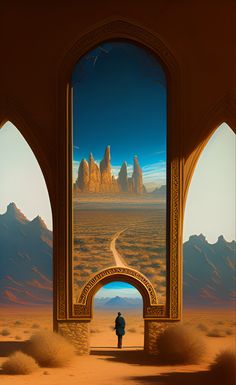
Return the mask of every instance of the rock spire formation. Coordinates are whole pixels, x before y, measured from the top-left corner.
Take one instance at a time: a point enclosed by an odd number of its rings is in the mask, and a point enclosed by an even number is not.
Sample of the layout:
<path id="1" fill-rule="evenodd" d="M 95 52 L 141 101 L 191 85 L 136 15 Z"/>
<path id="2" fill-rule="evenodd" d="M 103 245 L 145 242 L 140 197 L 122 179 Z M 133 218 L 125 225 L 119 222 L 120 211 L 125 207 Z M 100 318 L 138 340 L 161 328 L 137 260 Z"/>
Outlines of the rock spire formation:
<path id="1" fill-rule="evenodd" d="M 142 170 L 139 165 L 137 156 L 134 157 L 134 165 L 132 177 L 128 177 L 127 167 L 127 163 L 123 162 L 117 179 L 112 175 L 110 146 L 107 146 L 105 150 L 104 156 L 99 165 L 95 162 L 92 154 L 90 154 L 88 163 L 86 159 L 82 159 L 79 166 L 78 173 L 78 177 L 74 185 L 74 189 L 78 192 L 101 193 L 130 193 L 141 194 L 145 191 L 142 179 Z"/>
<path id="2" fill-rule="evenodd" d="M 111 162 L 110 148 L 109 144 L 106 148 L 103 159 L 100 163 L 100 170 L 101 178 L 100 191 L 106 193 L 110 193 L 119 192 L 119 188 L 117 182 L 113 176 L 112 177 L 111 165 L 110 160 Z"/>
<path id="3" fill-rule="evenodd" d="M 76 188 L 80 191 L 88 191 L 89 175 L 89 166 L 87 161 L 85 160 L 87 159 L 82 159 L 82 160 L 80 163 L 78 173 L 78 177 L 76 183 Z"/>
<path id="4" fill-rule="evenodd" d="M 118 179 L 118 183 L 120 187 L 123 192 L 128 192 L 129 190 L 128 178 L 127 167 L 127 163 L 125 162 L 124 161 L 119 172 Z"/>
<path id="5" fill-rule="evenodd" d="M 143 187 L 142 174 L 142 170 L 140 166 L 139 167 L 138 158 L 137 156 L 134 156 L 134 160 L 133 173 L 132 177 L 133 181 L 133 192 L 140 194 L 143 192 Z"/>
<path id="6" fill-rule="evenodd" d="M 100 163 L 101 181 L 102 184 L 111 184 L 112 180 L 112 175 L 110 162 L 111 158 L 110 153 L 110 146 L 107 146 L 105 151 L 104 156 L 101 162 Z"/>
<path id="7" fill-rule="evenodd" d="M 100 190 L 99 185 L 100 187 L 101 180 L 101 176 L 99 168 L 99 167 L 95 162 L 92 153 L 90 153 L 89 162 L 89 174 L 88 191 L 91 192 L 99 192 Z"/>

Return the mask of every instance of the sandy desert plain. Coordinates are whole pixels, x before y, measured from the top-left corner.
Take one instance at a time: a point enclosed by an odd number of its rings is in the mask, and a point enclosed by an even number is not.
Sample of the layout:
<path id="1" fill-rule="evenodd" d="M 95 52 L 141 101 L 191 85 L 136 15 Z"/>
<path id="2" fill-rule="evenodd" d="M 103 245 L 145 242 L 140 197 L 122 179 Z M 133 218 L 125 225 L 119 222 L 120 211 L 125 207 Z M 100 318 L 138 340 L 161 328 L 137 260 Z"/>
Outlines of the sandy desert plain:
<path id="1" fill-rule="evenodd" d="M 164 202 L 150 196 L 150 194 L 145 194 L 141 197 L 125 195 L 95 194 L 79 194 L 79 199 L 74 199 L 73 222 L 73 250 L 74 292 L 75 300 L 78 296 L 78 291 L 92 275 L 100 270 L 116 265 L 112 249 L 115 247 L 125 265 L 135 269 L 142 273 L 150 280 L 157 292 L 159 303 L 165 303 L 166 247 L 166 206 Z"/>
<path id="2" fill-rule="evenodd" d="M 1 370 L 0 383 L 7 385 L 44 385 L 88 384 L 101 385 L 115 384 L 124 385 L 154 384 L 163 385 L 212 385 L 218 384 L 215 380 L 211 382 L 208 376 L 208 366 L 213 360 L 216 354 L 227 348 L 236 349 L 235 331 L 236 319 L 235 314 L 232 310 L 220 309 L 215 310 L 207 309 L 190 310 L 186 309 L 183 315 L 183 323 L 193 328 L 194 332 L 202 336 L 207 348 L 201 363 L 192 365 L 177 365 L 171 366 L 161 365 L 156 357 L 149 357 L 143 353 L 143 322 L 141 310 L 124 310 L 124 314 L 127 324 L 124 340 L 124 348 L 120 350 L 116 349 L 116 336 L 113 328 L 116 312 L 95 310 L 93 319 L 91 323 L 91 354 L 87 356 L 76 356 L 67 368 L 41 368 L 29 375 L 6 375 Z M 26 340 L 37 331 L 44 329 L 52 329 L 52 310 L 48 308 L 14 308 L 1 308 L 0 319 L 0 365 L 11 352 L 22 349 Z M 228 385 L 226 380 L 223 385 Z"/>

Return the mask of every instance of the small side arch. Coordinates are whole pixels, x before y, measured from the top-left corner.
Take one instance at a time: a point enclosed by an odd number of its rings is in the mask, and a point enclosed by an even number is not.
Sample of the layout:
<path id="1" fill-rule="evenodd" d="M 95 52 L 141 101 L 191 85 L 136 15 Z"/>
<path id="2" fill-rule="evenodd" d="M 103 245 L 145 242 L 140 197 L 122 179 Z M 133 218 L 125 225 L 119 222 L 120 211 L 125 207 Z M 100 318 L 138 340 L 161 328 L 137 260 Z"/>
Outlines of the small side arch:
<path id="1" fill-rule="evenodd" d="M 90 319 L 92 318 L 93 310 L 93 299 L 97 291 L 103 286 L 111 282 L 118 281 L 122 281 L 130 284 L 138 290 L 142 296 L 143 300 L 143 314 L 144 318 L 148 318 L 156 316 L 164 317 L 165 313 L 165 306 L 161 304 L 158 304 L 158 301 L 155 290 L 149 280 L 143 275 L 137 271 L 133 269 L 126 267 L 110 267 L 112 268 L 105 269 L 99 272 L 92 277 L 83 288 L 79 297 L 78 296 L 77 302 L 74 306 L 74 316 L 79 317 Z"/>

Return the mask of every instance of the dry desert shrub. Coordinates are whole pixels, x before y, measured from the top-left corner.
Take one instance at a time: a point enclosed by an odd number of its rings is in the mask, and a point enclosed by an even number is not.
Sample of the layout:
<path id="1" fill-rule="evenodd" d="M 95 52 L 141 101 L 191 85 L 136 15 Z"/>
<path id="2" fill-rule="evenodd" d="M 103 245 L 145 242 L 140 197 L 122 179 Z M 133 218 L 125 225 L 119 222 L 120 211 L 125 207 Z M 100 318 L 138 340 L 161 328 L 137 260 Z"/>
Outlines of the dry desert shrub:
<path id="1" fill-rule="evenodd" d="M 180 324 L 178 325 L 172 326 L 163 331 L 157 338 L 157 346 L 159 354 L 159 357 L 163 363 L 168 364 L 191 364 L 198 363 L 202 357 L 205 351 L 205 345 L 202 339 L 199 335 L 195 330 Z"/>
<path id="2" fill-rule="evenodd" d="M 21 336 L 17 335 L 15 336 L 15 340 L 21 340 L 22 339 Z"/>
<path id="3" fill-rule="evenodd" d="M 216 328 L 212 328 L 214 329 L 209 330 L 207 334 L 205 334 L 209 337 L 225 337 L 225 335 L 224 331 Z"/>
<path id="4" fill-rule="evenodd" d="M 133 327 L 132 327 L 128 329 L 127 328 L 127 332 L 133 333 L 137 333 L 137 329 Z"/>
<path id="5" fill-rule="evenodd" d="M 44 375 L 48 375 L 51 374 L 47 371 L 44 371 L 43 374 Z"/>
<path id="6" fill-rule="evenodd" d="M 221 352 L 215 357 L 215 361 L 210 365 L 210 371 L 211 375 L 215 381 L 216 385 L 217 384 L 235 385 L 236 381 L 236 354 L 234 351 L 226 350 Z"/>
<path id="7" fill-rule="evenodd" d="M 225 329 L 225 334 L 229 336 L 234 334 L 234 330 L 230 328 L 226 328 L 228 329 Z"/>
<path id="8" fill-rule="evenodd" d="M 11 331 L 10 333 L 9 329 L 4 328 L 3 330 L 2 328 L 1 335 L 3 336 L 7 336 L 11 334 Z"/>
<path id="9" fill-rule="evenodd" d="M 33 324 L 32 324 L 31 328 L 35 329 L 40 328 L 40 325 L 36 323 L 35 323 Z"/>
<path id="10" fill-rule="evenodd" d="M 97 333 L 100 333 L 102 331 L 99 329 L 95 328 L 91 328 L 90 331 L 90 333 L 95 333 L 93 334 Z"/>
<path id="11" fill-rule="evenodd" d="M 75 354 L 75 350 L 73 346 L 62 336 L 56 333 L 48 331 L 42 331 L 32 335 L 28 343 L 27 352 L 43 367 L 62 367 L 67 366 L 74 356 Z"/>
<path id="12" fill-rule="evenodd" d="M 197 326 L 197 327 L 200 331 L 207 332 L 208 331 L 208 327 L 203 323 L 199 323 Z"/>
<path id="13" fill-rule="evenodd" d="M 10 374 L 29 374 L 33 372 L 38 369 L 38 366 L 34 359 L 28 355 L 19 351 L 17 351 L 8 357 L 8 359 L 2 364 L 2 368 L 5 373 Z"/>
<path id="14" fill-rule="evenodd" d="M 14 325 L 16 325 L 17 326 L 22 324 L 22 322 L 18 320 L 17 319 L 14 323 Z"/>
<path id="15" fill-rule="evenodd" d="M 225 323 L 225 322 L 221 320 L 219 321 L 214 322 L 218 325 L 224 325 Z"/>

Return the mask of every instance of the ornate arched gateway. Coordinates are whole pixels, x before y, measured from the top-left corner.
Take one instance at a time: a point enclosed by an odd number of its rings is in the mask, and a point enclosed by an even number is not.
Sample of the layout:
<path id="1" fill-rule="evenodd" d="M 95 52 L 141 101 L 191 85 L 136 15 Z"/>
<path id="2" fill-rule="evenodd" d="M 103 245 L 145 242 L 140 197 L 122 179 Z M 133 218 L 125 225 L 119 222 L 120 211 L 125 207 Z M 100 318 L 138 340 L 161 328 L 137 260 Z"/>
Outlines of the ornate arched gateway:
<path id="1" fill-rule="evenodd" d="M 59 239 L 55 247 L 57 258 L 55 265 L 54 283 L 56 290 L 54 320 L 55 329 L 67 336 L 74 342 L 80 355 L 89 353 L 89 327 L 92 316 L 93 297 L 99 288 L 107 283 L 118 280 L 129 283 L 138 289 L 143 298 L 143 315 L 145 323 L 145 336 L 144 349 L 151 354 L 157 353 L 156 337 L 168 323 L 180 320 L 181 316 L 181 255 L 182 233 L 182 163 L 181 154 L 180 77 L 178 66 L 173 56 L 160 39 L 139 27 L 120 20 L 106 24 L 87 34 L 73 47 L 66 57 L 60 70 L 59 89 L 59 99 L 58 103 L 60 114 L 59 118 L 60 144 L 60 152 L 68 165 L 62 174 L 60 166 L 58 170 L 58 179 L 67 186 L 66 191 L 60 189 L 61 210 L 59 225 L 62 234 L 66 234 L 65 238 Z M 73 184 L 73 173 L 71 165 L 73 157 L 73 102 L 73 87 L 71 87 L 71 75 L 76 63 L 86 54 L 94 67 L 98 59 L 92 49 L 99 46 L 102 54 L 106 54 L 107 47 L 101 46 L 102 42 L 119 41 L 125 40 L 147 49 L 160 60 L 165 72 L 168 87 L 167 102 L 167 147 L 166 180 L 167 189 L 166 198 L 165 283 L 165 301 L 158 302 L 159 287 L 157 282 L 147 278 L 145 271 L 141 273 L 139 268 L 135 268 L 135 262 L 120 265 L 109 262 L 102 268 L 94 264 L 89 273 L 85 273 L 81 279 L 81 272 L 83 268 L 80 264 L 75 252 L 77 245 L 80 241 L 76 237 L 73 229 L 75 216 L 74 203 L 79 204 L 79 200 L 74 199 L 76 189 L 83 192 L 84 184 L 87 189 L 91 188 L 86 183 L 87 167 L 86 161 L 81 160 L 77 179 Z M 74 84 L 82 81 L 78 77 L 73 80 Z M 81 211 L 76 214 L 80 218 L 85 214 Z M 89 259 L 85 259 L 84 267 L 88 265 Z M 108 159 L 110 154 L 106 152 L 104 156 Z M 90 260 L 94 257 L 90 255 Z M 83 178 L 79 180 L 82 174 Z"/>
<path id="2" fill-rule="evenodd" d="M 144 275 L 140 273 L 136 270 L 126 267 L 118 267 L 114 266 L 99 272 L 92 277 L 83 288 L 77 302 L 74 307 L 74 312 L 76 316 L 88 318 L 92 318 L 92 304 L 93 298 L 96 293 L 102 286 L 114 281 L 121 281 L 129 283 L 135 287 L 136 287 L 142 296 L 143 300 L 143 314 L 144 318 L 149 318 L 155 316 L 164 316 L 165 312 L 164 305 L 159 305 L 158 302 L 156 292 L 148 279 Z"/>
<path id="3" fill-rule="evenodd" d="M 71 322 L 61 322 L 59 328 L 61 333 L 72 338 L 75 345 L 80 353 L 89 353 L 89 323 L 93 315 L 93 299 L 97 291 L 104 285 L 111 282 L 118 281 L 126 282 L 134 286 L 140 293 L 143 299 L 143 315 L 145 322 L 145 326 L 144 347 L 148 350 L 150 350 L 150 333 L 152 333 L 150 326 L 153 326 L 153 322 L 156 318 L 165 320 L 165 306 L 162 304 L 158 304 L 156 292 L 149 280 L 144 275 L 133 269 L 125 267 L 118 267 L 114 266 L 104 270 L 100 271 L 91 278 L 82 289 L 79 297 L 74 305 L 73 316 L 76 320 L 74 323 L 71 319 Z M 154 328 L 154 337 L 157 330 Z"/>

